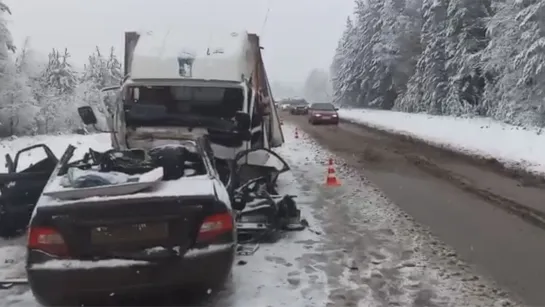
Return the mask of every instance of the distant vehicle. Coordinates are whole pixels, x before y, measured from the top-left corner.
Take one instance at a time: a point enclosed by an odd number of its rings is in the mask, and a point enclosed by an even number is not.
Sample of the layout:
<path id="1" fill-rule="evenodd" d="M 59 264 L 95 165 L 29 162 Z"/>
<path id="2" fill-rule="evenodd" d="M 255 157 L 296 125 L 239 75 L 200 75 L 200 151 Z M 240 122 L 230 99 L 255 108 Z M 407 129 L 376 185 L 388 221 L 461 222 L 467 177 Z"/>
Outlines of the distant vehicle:
<path id="1" fill-rule="evenodd" d="M 292 106 L 288 103 L 282 103 L 281 105 L 281 109 L 282 111 L 286 111 L 290 109 L 289 108 Z"/>
<path id="2" fill-rule="evenodd" d="M 290 114 L 295 115 L 304 115 L 308 114 L 309 105 L 306 101 L 302 100 L 304 101 L 300 101 L 293 103 L 290 109 Z"/>
<path id="3" fill-rule="evenodd" d="M 311 104 L 308 112 L 308 122 L 313 125 L 320 124 L 327 124 L 338 125 L 339 121 L 339 117 L 337 112 L 338 108 L 336 108 L 333 104 L 329 103 L 315 103 Z"/>
<path id="4" fill-rule="evenodd" d="M 308 106 L 308 104 L 304 99 L 300 99 L 300 98 L 295 99 L 291 98 L 293 99 L 289 99 L 281 101 L 281 110 L 284 111 L 289 111 L 293 114 L 291 111 L 297 107 L 306 106 Z"/>

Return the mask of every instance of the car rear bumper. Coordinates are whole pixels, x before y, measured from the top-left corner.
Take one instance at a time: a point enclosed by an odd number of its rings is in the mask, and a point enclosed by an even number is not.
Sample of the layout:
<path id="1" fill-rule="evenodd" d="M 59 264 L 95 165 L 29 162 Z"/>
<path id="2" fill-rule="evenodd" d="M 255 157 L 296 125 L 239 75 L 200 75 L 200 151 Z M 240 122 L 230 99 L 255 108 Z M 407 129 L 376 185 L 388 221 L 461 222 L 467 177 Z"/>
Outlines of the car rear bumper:
<path id="1" fill-rule="evenodd" d="M 188 254 L 180 259 L 171 259 L 160 262 L 129 262 L 122 260 L 108 260 L 96 263 L 97 268 L 91 264 L 79 265 L 68 268 L 60 268 L 56 265 L 52 266 L 40 265 L 27 269 L 28 278 L 32 292 L 38 301 L 45 305 L 94 299 L 98 296 L 110 296 L 113 292 L 116 296 L 131 295 L 142 295 L 187 288 L 198 287 L 210 287 L 221 284 L 227 279 L 231 271 L 235 255 L 235 244 L 229 244 L 220 249 L 204 249 L 200 252 Z M 119 265 L 113 265 L 117 261 Z M 107 266 L 106 261 L 110 261 Z"/>
<path id="2" fill-rule="evenodd" d="M 307 114 L 307 110 L 301 109 L 295 109 L 291 110 L 291 113 L 294 115 L 302 115 Z"/>
<path id="3" fill-rule="evenodd" d="M 338 124 L 339 122 L 339 118 L 337 117 L 324 118 L 322 117 L 313 117 L 310 119 L 313 123 L 318 124 Z"/>

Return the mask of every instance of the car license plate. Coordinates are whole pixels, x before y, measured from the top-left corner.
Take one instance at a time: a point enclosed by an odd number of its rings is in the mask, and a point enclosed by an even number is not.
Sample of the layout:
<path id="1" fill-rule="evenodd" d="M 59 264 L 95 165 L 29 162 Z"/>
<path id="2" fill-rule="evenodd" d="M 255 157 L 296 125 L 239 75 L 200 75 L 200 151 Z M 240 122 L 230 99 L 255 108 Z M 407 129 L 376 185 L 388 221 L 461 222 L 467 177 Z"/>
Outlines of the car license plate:
<path id="1" fill-rule="evenodd" d="M 267 218 L 263 216 L 241 216 L 239 221 L 243 223 L 259 223 L 266 222 L 267 220 Z"/>
<path id="2" fill-rule="evenodd" d="M 331 119 L 331 117 L 329 116 L 324 116 L 323 119 Z"/>
<path id="3" fill-rule="evenodd" d="M 113 226 L 105 226 L 95 227 L 91 229 L 91 242 L 95 244 L 99 244 L 120 243 L 140 241 L 159 240 L 167 238 L 169 234 L 168 229 L 168 225 L 167 221 L 162 223 L 147 223 Z"/>

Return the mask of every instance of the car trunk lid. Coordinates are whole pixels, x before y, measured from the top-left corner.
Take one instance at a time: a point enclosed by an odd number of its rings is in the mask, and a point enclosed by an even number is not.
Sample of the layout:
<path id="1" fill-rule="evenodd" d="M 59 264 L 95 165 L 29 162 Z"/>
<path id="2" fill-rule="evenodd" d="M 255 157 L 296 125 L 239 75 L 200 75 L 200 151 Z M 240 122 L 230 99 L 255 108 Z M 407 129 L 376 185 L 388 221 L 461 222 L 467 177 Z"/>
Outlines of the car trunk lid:
<path id="1" fill-rule="evenodd" d="M 86 260 L 117 258 L 141 260 L 151 260 L 183 255 L 195 243 L 201 225 L 205 217 L 213 212 L 215 206 L 213 197 L 204 197 L 183 199 L 160 197 L 144 199 L 132 199 L 87 203 L 83 202 L 76 205 L 38 208 L 32 226 L 42 226 L 52 227 L 58 231 L 64 240 L 71 258 Z"/>

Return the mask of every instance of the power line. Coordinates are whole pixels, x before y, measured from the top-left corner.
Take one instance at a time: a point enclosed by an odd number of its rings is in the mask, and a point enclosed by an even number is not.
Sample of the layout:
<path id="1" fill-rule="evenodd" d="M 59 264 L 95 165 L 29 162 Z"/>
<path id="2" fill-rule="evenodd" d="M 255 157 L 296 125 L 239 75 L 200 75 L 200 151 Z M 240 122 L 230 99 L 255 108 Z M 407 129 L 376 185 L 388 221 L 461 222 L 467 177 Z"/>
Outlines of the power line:
<path id="1" fill-rule="evenodd" d="M 260 36 L 263 37 L 264 32 L 266 24 L 267 23 L 270 11 L 270 8 L 271 0 L 268 0 L 267 3 L 267 9 L 266 13 L 262 26 Z"/>

